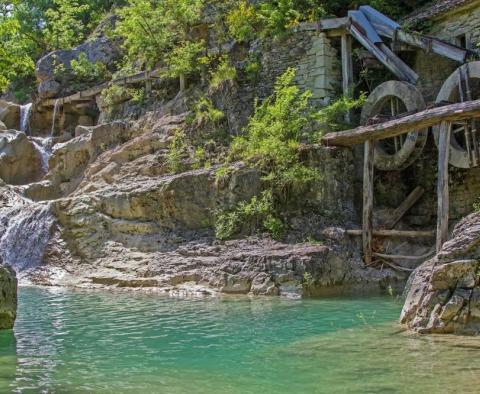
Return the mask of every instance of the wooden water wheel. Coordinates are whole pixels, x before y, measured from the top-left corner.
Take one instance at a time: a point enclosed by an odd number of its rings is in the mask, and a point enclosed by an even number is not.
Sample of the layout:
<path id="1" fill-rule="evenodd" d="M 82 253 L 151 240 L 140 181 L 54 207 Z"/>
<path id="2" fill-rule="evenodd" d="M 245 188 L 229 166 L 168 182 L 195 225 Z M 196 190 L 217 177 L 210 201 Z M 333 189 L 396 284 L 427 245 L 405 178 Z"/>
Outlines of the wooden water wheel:
<path id="1" fill-rule="evenodd" d="M 426 106 L 422 95 L 415 86 L 406 82 L 396 81 L 387 81 L 378 86 L 369 96 L 363 108 L 361 116 L 361 121 L 363 126 L 376 117 L 381 121 L 404 115 L 404 114 L 423 110 Z M 427 139 L 428 130 L 422 130 L 418 131 L 414 130 L 406 135 L 380 140 L 375 143 L 375 158 L 374 163 L 376 168 L 384 171 L 399 170 L 403 169 L 409 166 L 421 155 Z"/>
<path id="2" fill-rule="evenodd" d="M 480 165 L 478 127 L 480 127 L 479 119 L 472 119 L 465 121 L 457 122 L 452 124 L 452 131 L 450 140 L 449 163 L 455 167 L 464 168 L 471 168 Z M 453 72 L 444 83 L 437 97 L 436 102 L 439 105 L 443 103 L 454 103 L 473 100 L 480 98 L 480 61 L 468 63 L 463 65 Z M 439 125 L 433 128 L 433 133 L 437 147 L 439 143 Z"/>

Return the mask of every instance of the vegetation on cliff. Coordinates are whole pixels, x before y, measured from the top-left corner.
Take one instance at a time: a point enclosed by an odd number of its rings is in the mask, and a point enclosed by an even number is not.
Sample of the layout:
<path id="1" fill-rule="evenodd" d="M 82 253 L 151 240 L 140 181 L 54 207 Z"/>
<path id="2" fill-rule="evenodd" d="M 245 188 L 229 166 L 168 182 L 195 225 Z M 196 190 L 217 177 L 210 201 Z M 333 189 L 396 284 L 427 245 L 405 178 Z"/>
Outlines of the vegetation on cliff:
<path id="1" fill-rule="evenodd" d="M 160 1 L 146 0 L 0 0 L 0 92 L 12 91 L 20 102 L 26 100 L 34 89 L 35 83 L 33 74 L 35 63 L 40 57 L 53 50 L 71 48 L 86 40 L 106 14 L 118 14 L 119 22 L 113 33 L 123 38 L 127 56 L 121 67 L 129 65 L 141 68 L 150 68 L 165 59 L 175 74 L 187 74 L 199 69 L 202 57 L 196 56 L 202 52 L 204 42 L 192 39 L 192 33 L 198 22 L 213 9 L 216 16 L 212 22 L 217 29 L 219 38 L 246 41 L 265 36 L 281 35 L 290 27 L 302 21 L 335 15 L 340 16 L 353 7 L 367 3 L 395 17 L 406 14 L 427 0 L 412 0 L 401 2 L 390 0 L 350 1 L 316 0 L 285 0 L 267 1 L 227 0 L 220 2 L 201 0 Z"/>

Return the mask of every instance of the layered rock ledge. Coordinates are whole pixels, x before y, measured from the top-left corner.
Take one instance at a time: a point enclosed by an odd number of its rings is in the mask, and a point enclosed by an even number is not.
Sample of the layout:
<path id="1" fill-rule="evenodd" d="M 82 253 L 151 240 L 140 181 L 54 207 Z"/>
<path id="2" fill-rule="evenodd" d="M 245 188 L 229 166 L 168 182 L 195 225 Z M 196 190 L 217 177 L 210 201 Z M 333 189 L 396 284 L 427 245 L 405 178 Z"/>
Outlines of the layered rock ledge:
<path id="1" fill-rule="evenodd" d="M 474 213 L 462 220 L 455 228 L 453 232 L 453 238 L 445 244 L 440 252 L 433 258 L 416 269 L 409 281 L 407 298 L 401 316 L 401 322 L 413 331 L 424 334 L 430 334 L 434 333 L 445 334 L 450 333 L 476 335 L 480 334 L 480 214 Z"/>

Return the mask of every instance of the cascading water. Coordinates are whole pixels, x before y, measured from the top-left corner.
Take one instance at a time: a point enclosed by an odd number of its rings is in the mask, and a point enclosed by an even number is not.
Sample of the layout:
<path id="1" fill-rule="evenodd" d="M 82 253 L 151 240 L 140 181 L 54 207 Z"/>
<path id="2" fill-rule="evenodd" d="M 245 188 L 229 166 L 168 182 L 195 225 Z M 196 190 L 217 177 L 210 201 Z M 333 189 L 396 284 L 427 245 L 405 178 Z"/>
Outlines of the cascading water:
<path id="1" fill-rule="evenodd" d="M 19 197 L 12 206 L 0 209 L 0 252 L 3 262 L 11 266 L 16 272 L 20 273 L 39 266 L 42 262 L 45 248 L 50 238 L 50 233 L 54 220 L 49 203 L 36 203 Z"/>
<path id="2" fill-rule="evenodd" d="M 52 152 L 52 137 L 43 138 L 37 137 L 32 137 L 31 140 L 37 150 L 40 154 L 42 169 L 45 174 L 48 173 L 49 167 L 48 162 Z"/>
<path id="3" fill-rule="evenodd" d="M 30 116 L 31 115 L 32 103 L 27 104 L 20 107 L 20 130 L 28 135 L 28 131 Z"/>
<path id="4" fill-rule="evenodd" d="M 59 106 L 60 102 L 59 99 L 56 99 L 54 104 L 54 108 L 53 115 L 51 132 L 50 134 L 52 138 L 55 130 L 55 123 Z"/>

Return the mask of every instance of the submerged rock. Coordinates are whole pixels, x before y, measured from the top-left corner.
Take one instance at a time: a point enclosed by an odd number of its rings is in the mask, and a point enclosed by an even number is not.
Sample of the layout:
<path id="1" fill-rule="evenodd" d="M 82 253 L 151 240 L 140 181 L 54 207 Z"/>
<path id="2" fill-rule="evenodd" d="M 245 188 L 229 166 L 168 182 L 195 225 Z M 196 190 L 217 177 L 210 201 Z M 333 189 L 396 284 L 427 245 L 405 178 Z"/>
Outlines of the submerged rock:
<path id="1" fill-rule="evenodd" d="M 474 213 L 462 220 L 455 228 L 453 232 L 453 238 L 444 245 L 442 249 L 436 256 L 419 267 L 412 275 L 405 304 L 401 316 L 401 323 L 406 324 L 411 330 L 421 333 L 439 333 L 480 334 L 480 214 Z"/>
<path id="2" fill-rule="evenodd" d="M 12 329 L 16 318 L 17 302 L 17 281 L 15 273 L 10 267 L 3 265 L 0 260 L 0 329 Z"/>

